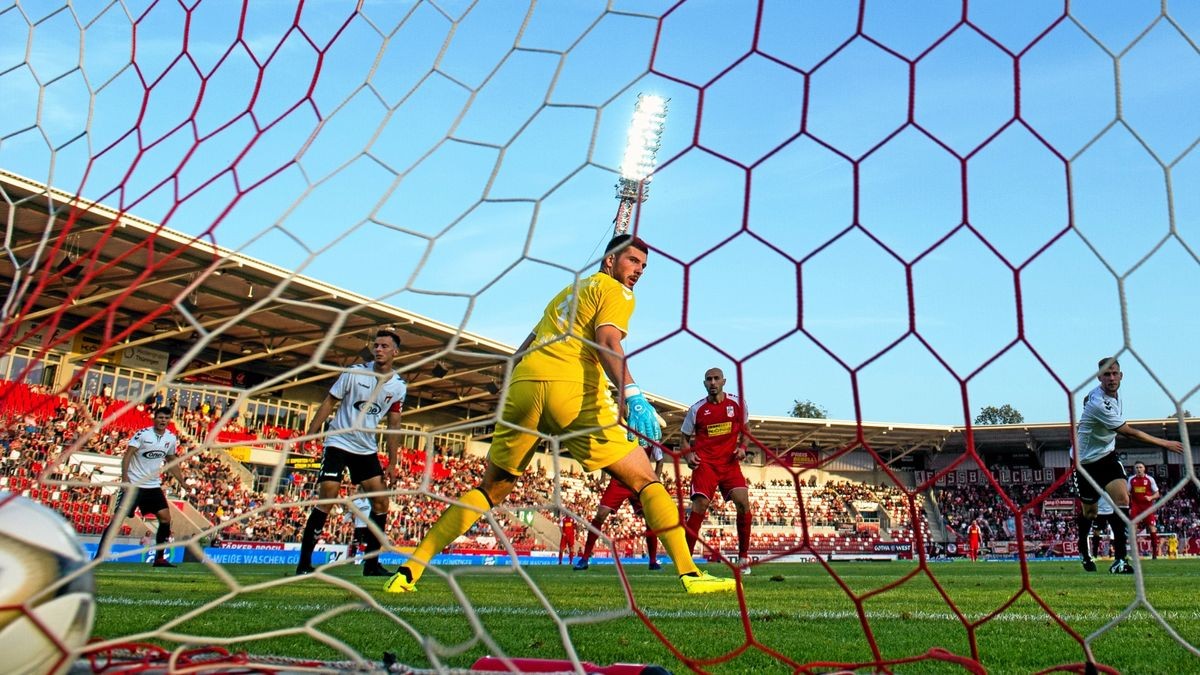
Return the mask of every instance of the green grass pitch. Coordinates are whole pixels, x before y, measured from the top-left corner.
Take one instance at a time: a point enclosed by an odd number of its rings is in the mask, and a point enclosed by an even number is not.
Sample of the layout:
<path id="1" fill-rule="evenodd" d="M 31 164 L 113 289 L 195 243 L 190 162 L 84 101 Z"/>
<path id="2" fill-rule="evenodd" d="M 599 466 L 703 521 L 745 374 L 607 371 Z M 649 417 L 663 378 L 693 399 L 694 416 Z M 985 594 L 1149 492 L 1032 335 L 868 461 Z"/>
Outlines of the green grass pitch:
<path id="1" fill-rule="evenodd" d="M 819 564 L 776 564 L 757 567 L 744 583 L 744 603 L 736 594 L 686 596 L 669 568 L 654 573 L 639 566 L 626 568 L 635 603 L 633 610 L 614 566 L 595 566 L 585 573 L 558 566 L 448 568 L 449 578 L 430 571 L 414 594 L 383 594 L 381 578 L 363 578 L 356 566 L 331 567 L 324 577 L 290 578 L 290 568 L 267 566 L 226 567 L 227 579 L 200 563 L 167 570 L 132 564 L 105 564 L 96 569 L 98 606 L 94 637 L 146 639 L 148 632 L 165 627 L 154 641 L 165 646 L 215 644 L 252 654 L 346 660 L 340 643 L 377 662 L 386 650 L 413 667 L 464 667 L 498 649 L 513 657 L 567 658 L 570 643 L 580 659 L 602 665 L 618 662 L 658 663 L 679 674 L 690 669 L 634 612 L 640 612 L 695 669 L 718 673 L 793 672 L 798 665 L 825 662 L 848 664 L 874 661 L 870 636 L 885 661 L 919 657 L 936 648 L 971 658 L 973 633 L 978 659 L 990 673 L 1027 673 L 1085 660 L 1082 647 L 1039 602 L 1090 642 L 1098 662 L 1128 673 L 1200 672 L 1200 655 L 1171 636 L 1200 646 L 1200 593 L 1196 589 L 1200 559 L 1146 561 L 1143 566 L 1146 604 L 1137 603 L 1137 577 L 1083 573 L 1077 561 L 1029 563 L 1030 593 L 1022 590 L 1021 566 L 1013 562 L 929 564 L 928 574 L 909 562 L 832 563 L 841 585 Z M 964 666 L 945 660 L 920 660 L 894 666 L 894 672 L 959 673 Z M 722 566 L 708 565 L 711 572 L 728 573 Z M 860 614 L 853 597 L 862 598 Z"/>

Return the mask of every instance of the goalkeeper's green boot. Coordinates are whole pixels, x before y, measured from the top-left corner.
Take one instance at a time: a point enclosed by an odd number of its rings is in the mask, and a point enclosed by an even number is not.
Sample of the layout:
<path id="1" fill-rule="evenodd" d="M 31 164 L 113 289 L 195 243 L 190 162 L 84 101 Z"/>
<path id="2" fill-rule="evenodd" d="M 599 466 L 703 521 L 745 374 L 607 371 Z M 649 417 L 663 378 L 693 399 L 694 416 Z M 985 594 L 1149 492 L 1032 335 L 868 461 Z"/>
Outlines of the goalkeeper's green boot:
<path id="1" fill-rule="evenodd" d="M 384 590 L 390 593 L 397 593 L 416 592 L 415 584 L 412 580 L 411 571 L 406 567 L 402 566 L 397 568 L 397 572 L 385 583 Z"/>
<path id="2" fill-rule="evenodd" d="M 700 594 L 731 591 L 736 591 L 736 581 L 731 578 L 719 578 L 702 571 L 695 572 L 697 573 L 680 575 L 680 580 L 686 592 L 690 594 Z"/>

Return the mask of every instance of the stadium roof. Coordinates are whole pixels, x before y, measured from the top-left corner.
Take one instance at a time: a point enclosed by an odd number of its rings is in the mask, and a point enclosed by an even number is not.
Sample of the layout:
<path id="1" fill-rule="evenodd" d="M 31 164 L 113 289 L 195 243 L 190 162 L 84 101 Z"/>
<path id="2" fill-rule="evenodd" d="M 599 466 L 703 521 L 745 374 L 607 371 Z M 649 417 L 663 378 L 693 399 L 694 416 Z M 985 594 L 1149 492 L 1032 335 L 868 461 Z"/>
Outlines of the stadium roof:
<path id="1" fill-rule="evenodd" d="M 404 347 L 399 366 L 406 369 L 412 395 L 410 409 L 454 408 L 459 417 L 491 410 L 511 347 L 220 247 L 208 237 L 191 237 L 99 204 L 85 203 L 74 196 L 0 170 L 0 192 L 10 206 L 6 254 L 0 262 L 0 278 L 11 280 L 0 287 L 7 317 L 18 316 L 27 326 L 15 334 L 1 333 L 4 346 L 51 318 L 65 304 L 61 324 L 72 329 L 83 326 L 90 332 L 108 331 L 119 339 L 107 352 L 145 345 L 193 358 L 175 378 L 199 378 L 218 372 L 251 372 L 269 378 L 286 373 L 273 392 L 330 378 L 335 371 L 315 368 L 319 364 L 345 366 L 365 360 L 362 353 L 379 327 L 388 325 L 400 334 Z M 190 353 L 200 335 L 207 335 L 207 349 Z M 140 322 L 144 324 L 127 336 L 120 333 Z M 433 376 L 434 369 L 446 368 L 441 377 Z M 106 352 L 98 349 L 90 354 L 102 358 Z"/>
<path id="2" fill-rule="evenodd" d="M 0 191 L 9 206 L 5 256 L 0 261 L 0 296 L 4 303 L 4 330 L 0 332 L 0 351 L 7 352 L 15 341 L 26 339 L 61 310 L 62 324 L 70 333 L 107 331 L 117 339 L 107 351 L 95 347 L 88 355 L 102 358 L 106 353 L 146 345 L 189 359 L 174 377 L 203 379 L 216 373 L 254 373 L 263 395 L 285 396 L 287 389 L 306 384 L 323 385 L 336 372 L 327 367 L 358 363 L 378 326 L 390 326 L 400 334 L 405 348 L 399 363 L 410 385 L 409 415 L 439 410 L 459 420 L 493 415 L 512 347 L 215 245 L 211 237 L 193 237 L 0 170 Z M 962 427 L 751 416 L 752 431 L 761 443 L 780 450 L 842 447 L 866 442 L 894 459 L 921 450 L 965 445 Z M 1069 444 L 1069 424 L 977 427 L 977 443 L 1014 448 L 1034 442 Z M 650 396 L 668 423 L 665 442 L 677 444 L 686 404 Z M 1175 421 L 1163 420 L 1149 424 L 1167 430 Z M 198 335 L 209 335 L 204 349 L 197 346 Z"/>

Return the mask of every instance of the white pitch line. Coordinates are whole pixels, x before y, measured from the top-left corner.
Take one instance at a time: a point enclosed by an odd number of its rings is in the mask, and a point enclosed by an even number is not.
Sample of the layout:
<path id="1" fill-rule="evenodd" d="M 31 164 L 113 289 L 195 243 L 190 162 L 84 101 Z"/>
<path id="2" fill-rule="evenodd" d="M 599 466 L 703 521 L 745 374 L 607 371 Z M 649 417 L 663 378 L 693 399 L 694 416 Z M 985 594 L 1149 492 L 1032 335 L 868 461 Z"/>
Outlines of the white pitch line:
<path id="1" fill-rule="evenodd" d="M 858 619 L 858 614 L 850 611 L 809 611 L 789 612 L 765 610 L 748 610 L 750 619 L 765 618 L 806 621 L 819 620 L 834 621 Z M 312 612 L 328 609 L 335 604 L 299 603 L 286 603 L 250 600 L 226 601 L 212 611 L 228 609 L 263 609 Z M 135 599 L 113 596 L 98 596 L 98 605 L 145 607 L 166 607 L 195 608 L 205 603 L 183 599 Z M 732 610 L 666 610 L 644 609 L 644 614 L 655 619 L 705 619 L 740 618 L 742 613 Z M 909 612 L 881 611 L 867 611 L 869 620 L 940 621 L 959 622 L 958 617 L 950 612 L 913 611 Z M 422 605 L 386 606 L 398 615 L 461 616 L 464 609 L 458 605 Z M 547 615 L 543 608 L 501 607 L 485 606 L 474 608 L 477 615 L 525 617 L 542 617 Z M 1010 610 L 991 620 L 1001 622 L 1048 622 L 1052 619 L 1045 613 L 1018 612 Z M 1060 618 L 1068 623 L 1080 621 L 1109 621 L 1114 615 L 1096 612 L 1058 614 Z M 1159 613 L 1169 622 L 1200 620 L 1200 611 L 1168 611 Z M 573 610 L 559 610 L 558 616 L 572 618 L 609 613 L 615 609 L 598 609 L 593 611 Z M 1134 623 L 1157 623 L 1148 613 L 1138 612 L 1125 621 Z M 374 611 L 364 605 L 360 611 Z"/>

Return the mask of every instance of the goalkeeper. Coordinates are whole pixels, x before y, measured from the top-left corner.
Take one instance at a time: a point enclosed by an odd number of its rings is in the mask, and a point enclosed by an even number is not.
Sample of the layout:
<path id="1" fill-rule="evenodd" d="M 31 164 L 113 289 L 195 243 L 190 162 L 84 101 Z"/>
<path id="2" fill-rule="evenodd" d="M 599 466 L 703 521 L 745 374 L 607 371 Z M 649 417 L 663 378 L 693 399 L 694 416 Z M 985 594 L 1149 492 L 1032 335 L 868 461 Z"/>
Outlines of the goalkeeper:
<path id="1" fill-rule="evenodd" d="M 646 454 L 637 447 L 662 438 L 655 412 L 627 371 L 622 344 L 635 303 L 632 290 L 646 267 L 648 248 L 641 240 L 625 234 L 610 240 L 598 272 L 565 288 L 551 300 L 537 326 L 517 351 L 518 357 L 507 386 L 501 422 L 496 429 L 488 455 L 488 464 L 480 485 L 460 496 L 457 503 L 446 510 L 384 588 L 390 592 L 412 591 L 432 557 L 470 528 L 487 510 L 504 501 L 529 463 L 541 434 L 561 438 L 562 447 L 588 471 L 602 469 L 636 493 L 642 503 L 647 524 L 659 536 L 688 594 L 735 590 L 735 580 L 715 577 L 699 570 L 691 558 L 675 502 L 654 473 Z M 628 433 L 619 426 L 619 411 L 625 409 Z M 618 401 L 610 393 L 610 382 L 618 384 Z"/>

